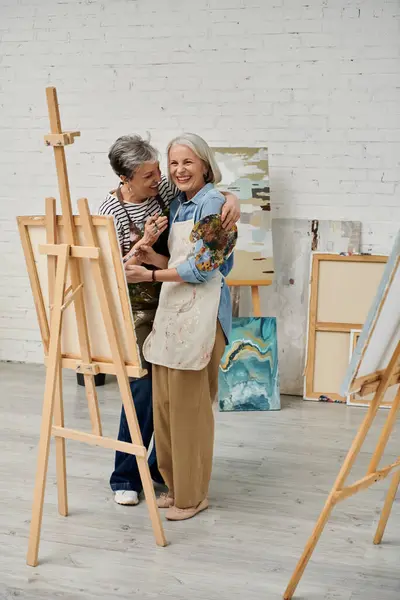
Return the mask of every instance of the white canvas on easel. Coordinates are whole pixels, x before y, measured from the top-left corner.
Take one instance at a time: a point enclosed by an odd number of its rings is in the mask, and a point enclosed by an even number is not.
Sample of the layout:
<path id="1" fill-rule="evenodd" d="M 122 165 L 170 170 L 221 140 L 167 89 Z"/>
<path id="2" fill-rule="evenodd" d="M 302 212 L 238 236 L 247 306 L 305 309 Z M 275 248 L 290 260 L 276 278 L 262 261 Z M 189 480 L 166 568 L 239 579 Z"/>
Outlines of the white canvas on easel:
<path id="1" fill-rule="evenodd" d="M 96 231 L 99 247 L 110 291 L 110 303 L 112 303 L 114 317 L 129 377 L 141 377 L 147 372 L 141 369 L 126 281 L 113 218 L 108 216 L 90 216 Z M 99 318 L 101 314 L 101 308 L 98 296 L 93 293 L 95 286 L 92 269 L 89 261 L 82 261 L 81 273 L 84 284 L 82 290 L 86 308 L 86 315 L 92 355 L 101 366 L 102 372 L 113 374 L 111 351 L 105 328 L 99 326 Z M 24 240 L 28 252 L 32 254 L 42 294 L 43 309 L 49 320 L 50 314 L 50 302 L 48 284 L 48 257 L 40 252 L 40 248 L 47 244 L 46 216 L 18 217 L 20 235 Z M 73 361 L 80 356 L 79 338 L 73 304 L 71 303 L 64 312 L 61 351 L 63 358 L 63 366 L 67 368 L 68 362 L 74 367 Z M 84 247 L 86 243 L 80 216 L 73 216 L 79 245 Z M 58 216 L 56 226 L 56 236 L 59 243 L 65 243 L 66 239 L 64 228 L 63 217 Z M 67 287 L 71 283 L 68 276 Z"/>
<path id="2" fill-rule="evenodd" d="M 386 478 L 393 472 L 392 478 L 373 543 L 379 544 L 383 536 L 400 482 L 400 456 L 392 463 L 383 467 L 379 467 L 386 446 L 394 428 L 400 407 L 400 388 L 398 388 L 370 461 L 366 475 L 350 485 L 345 485 L 376 416 L 387 389 L 400 383 L 400 230 L 385 269 L 376 296 L 372 303 L 341 389 L 343 397 L 359 390 L 361 397 L 374 391 L 374 396 L 369 405 L 362 423 L 340 470 L 337 478 L 283 596 L 285 600 L 290 600 L 294 593 L 335 505 L 340 502 L 370 487 L 375 483 Z"/>

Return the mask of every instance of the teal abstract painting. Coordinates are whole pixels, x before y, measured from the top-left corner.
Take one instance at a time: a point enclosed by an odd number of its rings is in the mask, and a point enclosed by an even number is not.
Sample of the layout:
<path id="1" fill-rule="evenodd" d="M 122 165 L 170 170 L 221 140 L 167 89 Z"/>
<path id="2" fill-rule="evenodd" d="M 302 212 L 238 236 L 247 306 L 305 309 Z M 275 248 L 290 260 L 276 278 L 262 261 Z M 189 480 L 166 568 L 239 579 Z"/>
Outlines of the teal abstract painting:
<path id="1" fill-rule="evenodd" d="M 280 409 L 280 396 L 278 362 L 277 333 L 276 319 L 263 317 L 257 318 L 246 318 L 238 317 L 233 319 L 233 325 L 228 345 L 221 361 L 219 376 L 219 406 L 221 411 L 264 411 Z"/>

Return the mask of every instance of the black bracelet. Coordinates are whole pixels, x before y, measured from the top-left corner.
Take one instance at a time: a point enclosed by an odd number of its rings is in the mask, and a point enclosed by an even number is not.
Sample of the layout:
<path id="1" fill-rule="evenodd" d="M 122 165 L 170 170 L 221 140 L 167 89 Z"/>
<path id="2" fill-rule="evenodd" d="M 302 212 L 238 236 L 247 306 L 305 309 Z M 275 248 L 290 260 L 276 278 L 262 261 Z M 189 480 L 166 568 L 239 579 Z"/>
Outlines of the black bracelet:
<path id="1" fill-rule="evenodd" d="M 155 274 L 156 272 L 154 269 L 152 272 L 152 282 L 156 282 Z"/>

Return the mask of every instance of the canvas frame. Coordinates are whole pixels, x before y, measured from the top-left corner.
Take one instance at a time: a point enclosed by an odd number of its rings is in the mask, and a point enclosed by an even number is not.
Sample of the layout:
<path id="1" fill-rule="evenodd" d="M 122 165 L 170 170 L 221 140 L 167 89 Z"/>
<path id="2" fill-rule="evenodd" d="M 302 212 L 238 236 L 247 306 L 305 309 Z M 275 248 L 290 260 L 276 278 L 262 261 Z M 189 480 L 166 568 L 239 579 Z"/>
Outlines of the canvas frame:
<path id="1" fill-rule="evenodd" d="M 148 372 L 141 368 L 135 333 L 133 318 L 115 225 L 112 216 L 91 216 L 93 226 L 97 233 L 96 237 L 100 240 L 100 251 L 103 255 L 107 254 L 112 257 L 112 263 L 108 261 L 107 279 L 118 291 L 118 298 L 114 293 L 114 313 L 116 317 L 116 323 L 122 346 L 125 350 L 125 363 L 128 375 L 134 377 L 142 377 Z M 40 253 L 38 246 L 47 244 L 47 223 L 46 216 L 19 216 L 17 221 L 33 295 L 46 361 L 49 343 L 49 328 L 50 302 L 46 280 L 47 276 L 47 256 Z M 116 374 L 115 365 L 113 361 L 108 343 L 105 335 L 97 341 L 92 337 L 97 329 L 89 324 L 92 347 L 92 358 L 99 366 L 99 372 L 107 374 Z M 79 340 L 75 335 L 73 340 L 69 339 L 69 343 L 72 347 L 62 347 L 62 367 L 75 370 L 78 364 L 83 360 L 78 350 Z M 56 240 L 62 240 L 64 236 L 64 221 L 62 216 L 56 216 Z M 81 216 L 74 215 L 73 220 L 76 230 L 82 229 Z M 83 281 L 83 288 L 90 288 L 92 283 Z M 68 309 L 73 320 L 73 305 Z M 83 276 L 91 271 L 82 269 Z M 120 303 L 121 311 L 117 311 L 117 303 Z M 108 241 L 110 246 L 107 251 L 106 247 Z M 98 235 L 103 229 L 104 235 Z M 31 239 L 34 234 L 35 242 Z"/>
<path id="2" fill-rule="evenodd" d="M 319 297 L 321 292 L 319 288 L 322 265 L 328 263 L 351 264 L 384 264 L 388 260 L 386 256 L 360 255 L 345 256 L 327 253 L 312 253 L 310 269 L 310 284 L 306 355 L 306 360 L 304 384 L 304 399 L 318 401 L 321 397 L 326 395 L 331 400 L 346 403 L 346 396 L 338 392 L 333 392 L 326 390 L 315 390 L 316 369 L 317 351 L 318 340 L 330 333 L 333 339 L 343 338 L 340 344 L 343 371 L 340 380 L 342 381 L 348 362 L 348 352 L 351 330 L 362 328 L 363 322 L 339 321 L 319 321 Z M 343 299 L 344 303 L 348 301 L 348 297 Z M 340 381 L 337 388 L 340 389 Z"/>

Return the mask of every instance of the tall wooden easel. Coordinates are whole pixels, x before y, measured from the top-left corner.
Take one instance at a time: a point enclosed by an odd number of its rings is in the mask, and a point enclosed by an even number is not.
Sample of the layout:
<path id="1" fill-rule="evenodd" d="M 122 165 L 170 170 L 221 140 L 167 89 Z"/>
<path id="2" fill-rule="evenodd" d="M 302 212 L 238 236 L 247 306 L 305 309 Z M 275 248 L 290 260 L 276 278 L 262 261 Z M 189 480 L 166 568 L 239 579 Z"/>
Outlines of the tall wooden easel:
<path id="1" fill-rule="evenodd" d="M 251 291 L 253 314 L 254 317 L 260 317 L 262 316 L 261 312 L 259 287 L 268 286 L 272 284 L 272 280 L 233 280 L 227 279 L 227 285 L 235 290 L 235 292 L 242 287 L 250 287 Z"/>
<path id="2" fill-rule="evenodd" d="M 59 513 L 64 516 L 68 515 L 65 439 L 71 439 L 129 453 L 136 456 L 156 542 L 159 546 L 166 546 L 166 541 L 157 506 L 152 482 L 147 461 L 147 451 L 143 443 L 132 399 L 128 375 L 140 376 L 144 373 L 140 367 L 135 342 L 131 343 L 132 364 L 126 365 L 113 311 L 112 296 L 96 228 L 86 198 L 78 201 L 79 217 L 73 217 L 64 146 L 73 143 L 79 132 L 62 132 L 56 89 L 47 87 L 46 91 L 51 130 L 51 134 L 45 136 L 45 144 L 53 147 L 54 151 L 62 210 L 62 218 L 56 216 L 56 203 L 54 198 L 46 199 L 46 244 L 40 245 L 39 252 L 48 257 L 48 295 L 50 303 L 50 319 L 48 319 L 32 247 L 27 230 L 27 223 L 43 218 L 18 217 L 18 223 L 45 351 L 46 377 L 37 467 L 27 561 L 30 566 L 37 565 L 51 434 L 56 438 L 56 459 Z M 94 376 L 99 372 L 112 373 L 116 375 L 133 444 L 103 437 Z M 62 367 L 71 368 L 83 374 L 92 428 L 92 434 L 65 428 L 62 391 Z M 82 267 L 85 260 L 90 262 L 90 268 L 95 288 L 85 293 L 96 294 L 102 311 L 98 316 L 98 328 L 105 327 L 112 358 L 107 364 L 102 358 L 92 356 L 86 312 Z M 80 352 L 80 357 L 70 357 L 62 353 L 62 329 L 64 312 L 72 302 L 74 307 Z M 118 288 L 126 287 L 116 241 L 114 227 L 111 222 L 110 240 L 114 236 L 113 256 L 114 264 L 120 269 Z M 132 317 L 126 306 L 123 310 L 126 326 L 133 330 Z M 77 218 L 86 240 L 84 246 L 79 240 L 76 227 Z M 63 244 L 57 237 L 58 226 L 61 222 L 63 231 Z"/>
<path id="3" fill-rule="evenodd" d="M 290 600 L 294 593 L 335 505 L 341 501 L 371 486 L 378 481 L 384 479 L 394 470 L 393 476 L 374 539 L 374 544 L 379 544 L 382 539 L 400 481 L 400 457 L 394 462 L 384 467 L 378 468 L 396 421 L 400 407 L 400 386 L 393 402 L 370 462 L 366 475 L 352 484 L 345 487 L 345 483 L 362 448 L 367 435 L 374 421 L 386 391 L 389 387 L 400 383 L 400 312 L 399 308 L 400 272 L 400 232 L 383 276 L 380 288 L 373 304 L 347 375 L 347 380 L 343 387 L 350 393 L 356 391 L 362 396 L 374 393 L 373 399 L 370 403 L 368 410 L 341 468 L 323 509 L 284 594 L 284 600 Z M 381 342 L 384 349 L 381 354 L 375 351 L 375 347 Z"/>

